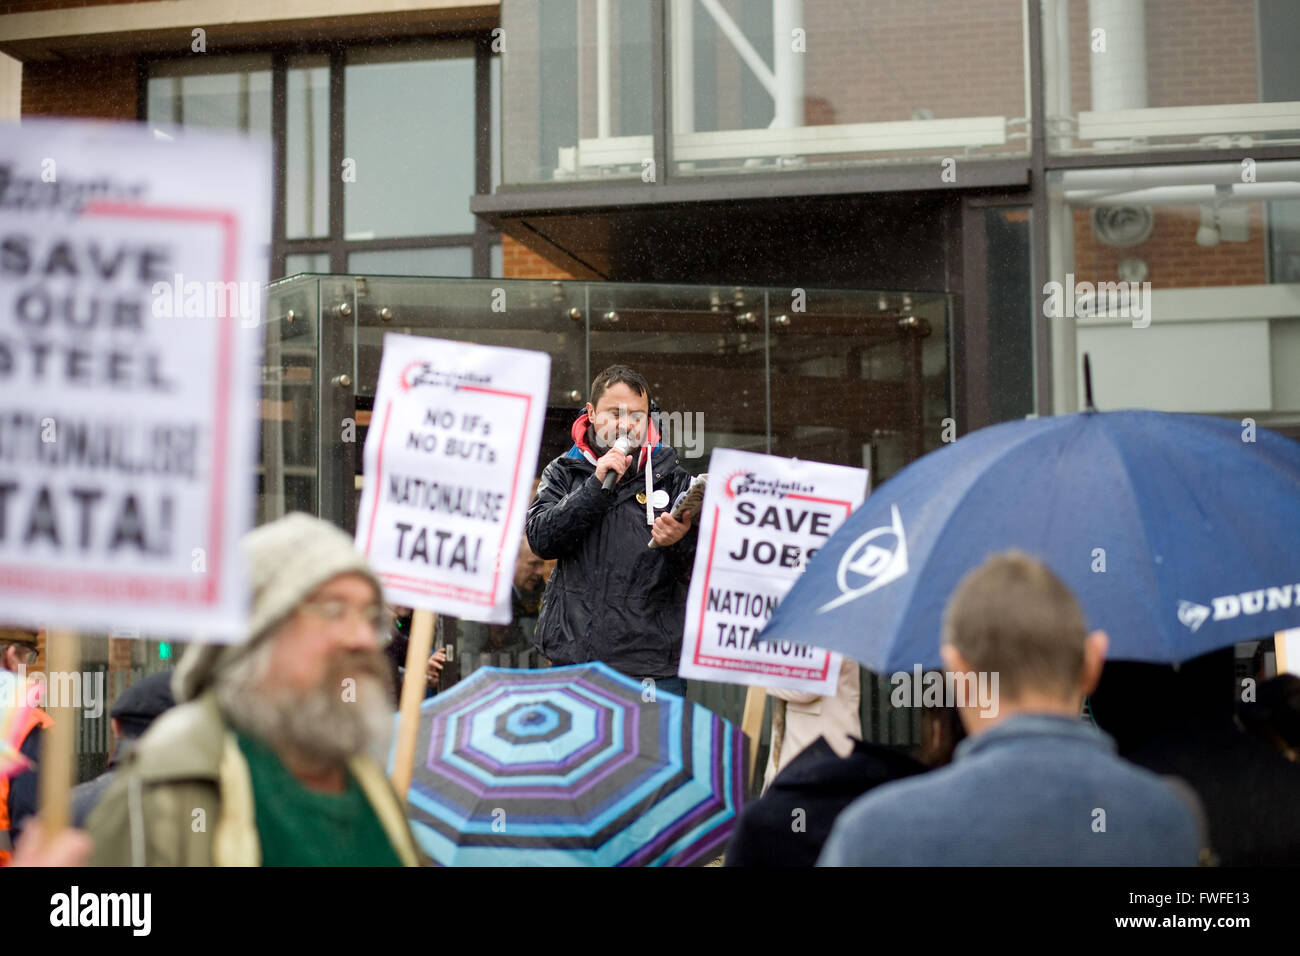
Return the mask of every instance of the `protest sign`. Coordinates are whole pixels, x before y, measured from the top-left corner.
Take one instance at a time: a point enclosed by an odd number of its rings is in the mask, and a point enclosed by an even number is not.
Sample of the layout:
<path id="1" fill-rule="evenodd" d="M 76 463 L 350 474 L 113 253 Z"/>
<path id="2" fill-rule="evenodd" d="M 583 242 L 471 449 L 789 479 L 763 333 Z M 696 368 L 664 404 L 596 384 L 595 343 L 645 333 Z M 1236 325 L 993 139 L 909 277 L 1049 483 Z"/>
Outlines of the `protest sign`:
<path id="1" fill-rule="evenodd" d="M 680 673 L 683 677 L 806 691 L 824 695 L 835 695 L 841 656 L 815 647 L 762 640 L 762 627 L 817 550 L 863 500 L 868 478 L 866 470 L 719 448 L 711 456 L 696 557 L 688 599 Z"/>
<path id="2" fill-rule="evenodd" d="M 365 474 L 357 525 L 357 545 L 370 561 L 393 603 L 490 623 L 510 622 L 513 574 L 539 447 L 549 387 L 550 357 L 543 353 L 389 333 L 385 338 L 373 416 L 364 451 Z"/>
<path id="3" fill-rule="evenodd" d="M 1275 648 L 1276 674 L 1287 674 L 1300 675 L 1300 628 L 1275 632 Z"/>
<path id="4" fill-rule="evenodd" d="M 223 134 L 181 131 L 164 140 L 142 125 L 33 120 L 0 136 L 0 537 L 0 601 L 6 621 L 40 627 L 122 629 L 226 641 L 242 639 L 248 598 L 237 541 L 251 525 L 256 420 L 255 371 L 260 361 L 262 292 L 269 235 L 271 157 L 267 142 Z"/>

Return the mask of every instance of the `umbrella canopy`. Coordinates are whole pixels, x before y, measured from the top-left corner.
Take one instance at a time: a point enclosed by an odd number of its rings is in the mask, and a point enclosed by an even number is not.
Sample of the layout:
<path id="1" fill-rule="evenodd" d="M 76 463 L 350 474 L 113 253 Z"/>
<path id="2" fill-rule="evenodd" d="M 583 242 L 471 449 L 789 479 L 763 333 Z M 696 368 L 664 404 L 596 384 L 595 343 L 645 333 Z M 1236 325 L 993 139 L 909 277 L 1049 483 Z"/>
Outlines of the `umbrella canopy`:
<path id="1" fill-rule="evenodd" d="M 1112 659 L 1175 663 L 1224 646 L 1300 625 L 1300 445 L 1274 433 L 1202 416 L 1129 410 L 1105 413 L 1089 412 L 1003 424 L 980 430 L 911 464 L 874 492 L 815 555 L 765 627 L 764 638 L 807 643 L 843 652 L 878 673 L 941 667 L 939 640 L 942 610 L 961 578 L 993 552 L 1016 547 L 1046 562 L 1078 596 L 1090 626 L 1109 632 Z"/>
<path id="2" fill-rule="evenodd" d="M 486 668 L 422 705 L 413 779 L 408 795 L 408 813 L 417 839 L 427 854 L 443 865 L 665 865 L 682 866 L 706 862 L 721 853 L 742 806 L 744 738 L 738 729 L 702 706 L 666 692 L 645 693 L 642 684 L 598 663 L 534 670 Z"/>

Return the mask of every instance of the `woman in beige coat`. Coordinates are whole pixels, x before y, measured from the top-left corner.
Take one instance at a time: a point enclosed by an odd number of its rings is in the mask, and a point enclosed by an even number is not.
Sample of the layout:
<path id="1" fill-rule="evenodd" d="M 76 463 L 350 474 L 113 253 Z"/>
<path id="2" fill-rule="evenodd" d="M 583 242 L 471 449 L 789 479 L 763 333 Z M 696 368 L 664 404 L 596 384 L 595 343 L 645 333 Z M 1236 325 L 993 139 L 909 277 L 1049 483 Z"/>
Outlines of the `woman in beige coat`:
<path id="1" fill-rule="evenodd" d="M 843 658 L 835 696 L 828 697 L 800 691 L 768 688 L 766 692 L 774 698 L 771 747 L 763 785 L 764 792 L 777 774 L 805 748 L 823 736 L 839 756 L 846 757 L 852 752 L 855 740 L 861 739 L 859 666 L 853 660 Z"/>

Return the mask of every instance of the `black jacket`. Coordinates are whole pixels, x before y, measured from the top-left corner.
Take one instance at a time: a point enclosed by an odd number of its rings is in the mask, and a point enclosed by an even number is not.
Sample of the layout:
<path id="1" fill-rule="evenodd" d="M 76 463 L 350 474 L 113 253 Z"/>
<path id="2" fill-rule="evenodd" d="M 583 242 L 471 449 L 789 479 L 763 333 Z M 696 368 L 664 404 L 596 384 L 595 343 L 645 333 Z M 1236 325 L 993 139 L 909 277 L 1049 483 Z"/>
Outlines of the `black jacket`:
<path id="1" fill-rule="evenodd" d="M 32 766 L 11 778 L 8 797 L 8 808 L 11 842 L 16 844 L 28 819 L 38 812 L 38 768 L 43 738 L 43 730 L 39 726 L 33 728 L 19 747 L 20 753 L 28 759 Z"/>
<path id="2" fill-rule="evenodd" d="M 1183 778 L 1202 802 L 1209 831 L 1209 842 L 1222 866 L 1300 866 L 1300 824 L 1294 811 L 1300 799 L 1300 765 L 1289 761 L 1281 752 L 1241 731 L 1230 721 L 1190 721 L 1185 727 L 1154 737 L 1140 747 L 1120 754 L 1130 761 L 1153 772 Z"/>
<path id="3" fill-rule="evenodd" d="M 746 806 L 731 836 L 724 858 L 727 867 L 810 867 L 815 864 L 838 815 L 863 794 L 877 786 L 925 771 L 929 768 L 903 753 L 882 745 L 857 741 L 850 756 L 841 759 L 822 737 L 799 753 L 775 778 L 765 795 Z"/>
<path id="4" fill-rule="evenodd" d="M 609 495 L 595 478 L 595 467 L 576 446 L 546 466 L 527 514 L 526 533 L 531 549 L 542 559 L 559 559 L 546 587 L 534 638 L 536 648 L 556 665 L 601 661 L 634 678 L 677 676 L 689 578 L 698 536 L 695 523 L 680 541 L 666 549 L 649 549 L 651 536 L 644 505 L 635 498 L 645 488 L 644 472 L 630 468 Z M 668 506 L 655 509 L 655 516 L 665 513 L 692 481 L 671 447 L 659 443 L 652 453 L 653 488 L 668 491 Z"/>
<path id="5" fill-rule="evenodd" d="M 1234 684 L 1240 693 L 1232 646 L 1183 662 L 1177 671 L 1168 665 L 1121 661 L 1107 663 L 1099 686 L 1091 697 L 1091 710 L 1100 728 L 1115 737 L 1120 756 L 1155 773 L 1182 778 L 1194 790 L 1204 808 L 1210 844 L 1222 866 L 1300 865 L 1300 820 L 1292 809 L 1300 802 L 1300 764 L 1289 761 L 1279 750 L 1245 733 L 1234 719 Z"/>

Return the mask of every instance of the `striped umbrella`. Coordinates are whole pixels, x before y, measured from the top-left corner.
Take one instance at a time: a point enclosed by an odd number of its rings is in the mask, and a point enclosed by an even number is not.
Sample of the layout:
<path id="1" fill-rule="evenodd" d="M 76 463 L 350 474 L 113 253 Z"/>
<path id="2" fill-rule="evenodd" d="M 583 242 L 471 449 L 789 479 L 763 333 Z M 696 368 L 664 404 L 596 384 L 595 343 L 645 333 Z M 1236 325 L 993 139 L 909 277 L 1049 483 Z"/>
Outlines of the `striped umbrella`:
<path id="1" fill-rule="evenodd" d="M 666 692 L 645 693 L 642 684 L 598 663 L 534 670 L 485 667 L 450 690 L 423 703 L 408 811 L 413 829 L 425 852 L 440 865 L 533 866 L 694 865 L 719 855 L 742 808 L 744 737 L 737 728 L 700 705 Z"/>

